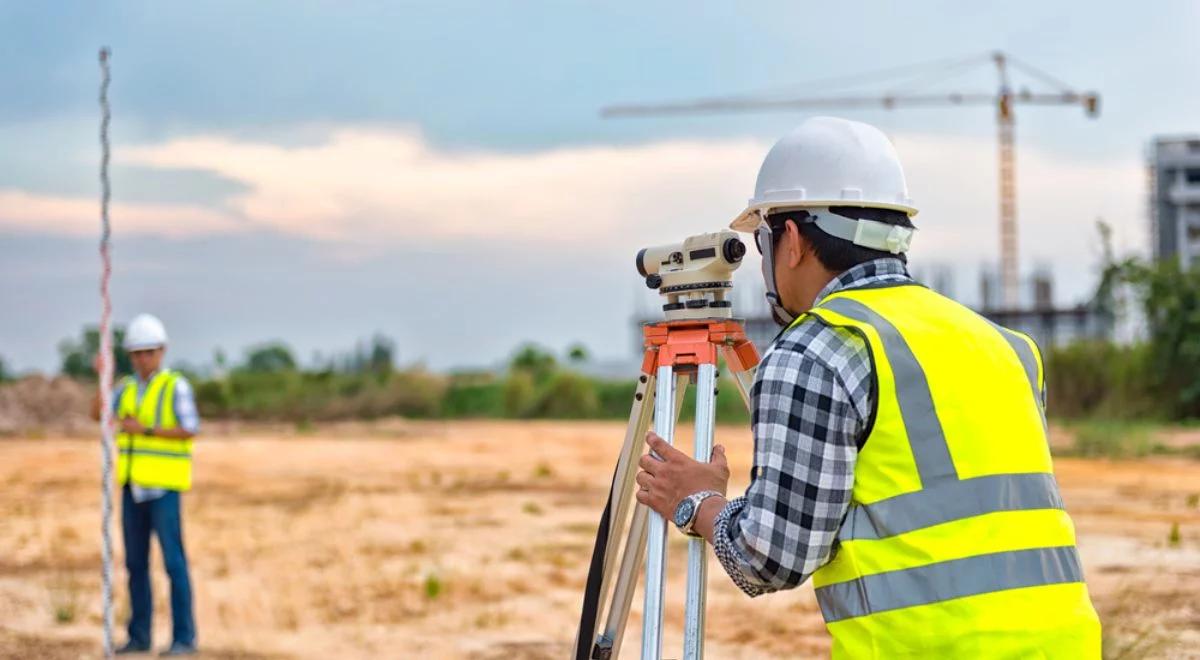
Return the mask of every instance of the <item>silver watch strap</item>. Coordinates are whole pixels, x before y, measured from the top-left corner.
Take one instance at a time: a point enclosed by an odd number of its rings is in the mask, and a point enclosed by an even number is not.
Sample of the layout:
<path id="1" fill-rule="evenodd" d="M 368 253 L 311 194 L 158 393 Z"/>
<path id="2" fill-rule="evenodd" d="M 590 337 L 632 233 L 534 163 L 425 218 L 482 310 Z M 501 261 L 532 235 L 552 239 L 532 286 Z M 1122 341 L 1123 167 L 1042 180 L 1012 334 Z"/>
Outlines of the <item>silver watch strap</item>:
<path id="1" fill-rule="evenodd" d="M 684 499 L 691 500 L 694 506 L 691 518 L 687 523 L 679 528 L 682 533 L 689 535 L 694 535 L 693 529 L 699 513 L 701 505 L 709 497 L 722 495 L 719 491 L 711 490 L 704 490 L 690 495 Z"/>

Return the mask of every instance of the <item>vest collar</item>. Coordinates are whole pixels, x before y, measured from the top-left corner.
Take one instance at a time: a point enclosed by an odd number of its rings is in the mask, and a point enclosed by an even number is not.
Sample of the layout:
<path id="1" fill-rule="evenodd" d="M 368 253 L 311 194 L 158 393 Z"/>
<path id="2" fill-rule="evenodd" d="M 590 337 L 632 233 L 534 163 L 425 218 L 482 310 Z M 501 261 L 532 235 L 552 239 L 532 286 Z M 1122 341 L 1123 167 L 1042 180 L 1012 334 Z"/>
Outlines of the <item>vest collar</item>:
<path id="1" fill-rule="evenodd" d="M 151 373 L 149 377 L 144 380 L 135 372 L 132 375 L 135 381 L 139 386 L 143 387 L 154 381 L 154 379 L 165 372 L 165 369 L 158 369 Z"/>
<path id="2" fill-rule="evenodd" d="M 813 303 L 814 307 L 827 297 L 841 290 L 855 288 L 868 284 L 884 281 L 905 281 L 911 279 L 904 263 L 896 258 L 885 257 L 858 264 L 836 276 L 819 292 Z"/>

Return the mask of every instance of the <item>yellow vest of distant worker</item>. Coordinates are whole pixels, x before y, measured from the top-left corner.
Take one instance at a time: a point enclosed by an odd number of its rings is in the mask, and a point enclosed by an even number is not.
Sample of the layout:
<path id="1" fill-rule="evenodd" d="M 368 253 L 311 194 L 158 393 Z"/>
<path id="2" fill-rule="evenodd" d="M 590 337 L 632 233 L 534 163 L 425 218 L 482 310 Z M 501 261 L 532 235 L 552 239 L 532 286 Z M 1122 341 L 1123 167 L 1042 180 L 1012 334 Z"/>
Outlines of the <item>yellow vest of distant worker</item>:
<path id="1" fill-rule="evenodd" d="M 130 483 L 143 487 L 182 491 L 189 490 L 191 485 L 191 470 L 192 440 L 173 439 L 154 436 L 119 433 L 117 437 L 118 455 L 117 467 L 119 483 L 123 485 Z M 144 427 L 164 430 L 178 428 L 174 405 L 174 396 L 178 373 L 163 369 L 155 374 L 145 387 L 139 403 L 137 392 L 137 383 L 129 376 L 125 380 L 117 410 L 117 418 L 134 417 Z"/>
<path id="2" fill-rule="evenodd" d="M 833 658 L 1100 658 L 1100 625 L 1084 582 L 1073 524 L 1065 511 L 1052 472 L 1042 398 L 1043 366 L 1036 344 L 1027 337 L 995 325 L 962 305 L 917 284 L 836 291 L 802 317 L 851 330 L 867 341 L 875 373 L 876 408 L 868 437 L 857 458 L 851 506 L 841 527 L 831 560 L 812 576 L 817 598 L 833 640 Z"/>

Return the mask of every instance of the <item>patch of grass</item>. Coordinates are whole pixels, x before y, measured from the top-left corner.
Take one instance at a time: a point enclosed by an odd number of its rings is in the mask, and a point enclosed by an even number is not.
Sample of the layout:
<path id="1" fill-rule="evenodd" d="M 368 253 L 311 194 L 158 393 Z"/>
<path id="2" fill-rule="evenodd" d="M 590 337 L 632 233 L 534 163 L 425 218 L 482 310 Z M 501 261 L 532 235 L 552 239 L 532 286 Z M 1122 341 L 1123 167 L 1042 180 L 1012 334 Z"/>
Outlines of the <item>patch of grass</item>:
<path id="1" fill-rule="evenodd" d="M 51 585 L 51 608 L 54 622 L 63 625 L 75 622 L 80 612 L 81 586 L 77 578 L 70 575 L 60 575 Z"/>
<path id="2" fill-rule="evenodd" d="M 1145 423 L 1110 420 L 1091 420 L 1077 423 L 1072 426 L 1074 442 L 1069 454 L 1082 457 L 1127 458 L 1136 458 L 1156 454 L 1167 453 L 1167 449 L 1153 439 L 1154 425 Z"/>
<path id="3" fill-rule="evenodd" d="M 440 596 L 444 589 L 444 585 L 439 576 L 435 573 L 430 573 L 426 575 L 424 583 L 424 592 L 427 599 L 434 600 Z"/>
<path id="4" fill-rule="evenodd" d="M 474 626 L 479 629 L 496 628 L 506 625 L 512 618 L 506 612 L 498 610 L 488 610 L 477 615 L 474 621 Z"/>
<path id="5" fill-rule="evenodd" d="M 1184 457 L 1195 460 L 1200 460 L 1200 445 L 1190 445 L 1181 448 L 1176 451 L 1177 454 Z"/>
<path id="6" fill-rule="evenodd" d="M 1168 535 L 1167 542 L 1169 547 L 1176 548 L 1180 546 L 1182 540 L 1179 523 L 1177 521 L 1172 523 L 1172 525 Z"/>
<path id="7" fill-rule="evenodd" d="M 1186 499 L 1186 503 L 1187 507 L 1191 508 L 1195 508 L 1200 507 L 1200 493 L 1193 493 L 1188 495 Z"/>
<path id="8" fill-rule="evenodd" d="M 573 523 L 567 524 L 564 528 L 564 530 L 571 534 L 581 534 L 587 536 L 592 536 L 597 532 L 597 528 L 596 524 L 588 522 L 582 522 L 580 523 Z"/>
<path id="9" fill-rule="evenodd" d="M 535 502 L 530 501 L 525 503 L 522 507 L 522 511 L 528 514 L 533 515 L 541 515 L 543 512 L 542 508 Z"/>
<path id="10" fill-rule="evenodd" d="M 537 464 L 532 475 L 536 478 L 548 478 L 553 476 L 553 471 L 549 464 L 542 462 Z"/>
<path id="11" fill-rule="evenodd" d="M 60 603 L 55 606 L 54 614 L 56 623 L 63 624 L 67 624 L 73 622 L 76 616 L 76 607 L 74 603 Z"/>

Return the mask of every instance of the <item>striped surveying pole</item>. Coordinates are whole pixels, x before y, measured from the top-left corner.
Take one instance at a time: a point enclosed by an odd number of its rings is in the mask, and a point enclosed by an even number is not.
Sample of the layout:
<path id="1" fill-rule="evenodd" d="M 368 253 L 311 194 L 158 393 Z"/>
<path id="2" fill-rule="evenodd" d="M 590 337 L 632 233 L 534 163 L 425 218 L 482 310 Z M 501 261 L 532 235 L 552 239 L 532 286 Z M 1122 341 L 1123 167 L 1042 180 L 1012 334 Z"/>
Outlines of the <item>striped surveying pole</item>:
<path id="1" fill-rule="evenodd" d="M 101 311 L 99 330 L 99 355 L 98 374 L 100 394 L 100 422 L 102 473 L 102 509 L 101 514 L 102 564 L 103 651 L 105 659 L 113 657 L 113 600 L 112 587 L 113 559 L 111 529 L 113 502 L 113 463 L 114 447 L 112 413 L 112 379 L 114 370 L 111 325 L 111 302 L 109 286 L 111 271 L 110 238 L 111 232 L 109 216 L 110 188 L 108 168 L 110 157 L 108 130 L 110 119 L 110 111 L 107 94 L 110 81 L 109 60 L 112 52 L 106 46 L 98 52 L 102 76 L 99 97 L 101 112 L 100 136 L 101 150 L 100 174 L 101 192 L 101 234 L 99 248 L 101 260 L 101 277 L 100 281 Z"/>

